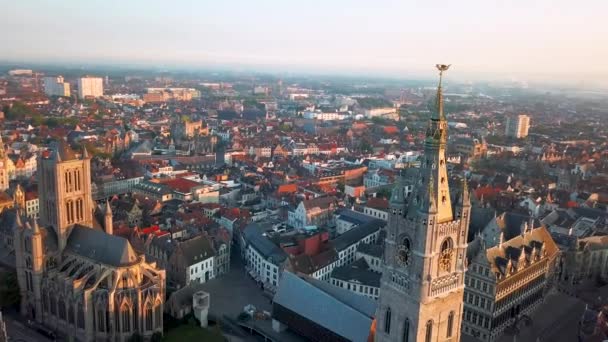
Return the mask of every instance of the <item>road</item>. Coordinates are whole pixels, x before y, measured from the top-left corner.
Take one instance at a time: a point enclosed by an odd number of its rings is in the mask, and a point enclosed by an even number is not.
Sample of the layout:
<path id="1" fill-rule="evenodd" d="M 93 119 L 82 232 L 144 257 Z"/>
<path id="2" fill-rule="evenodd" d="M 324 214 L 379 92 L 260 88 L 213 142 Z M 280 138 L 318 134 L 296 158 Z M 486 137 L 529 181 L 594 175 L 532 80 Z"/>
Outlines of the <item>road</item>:
<path id="1" fill-rule="evenodd" d="M 28 327 L 21 321 L 19 321 L 8 315 L 3 315 L 4 320 L 6 325 L 7 333 L 9 341 L 20 342 L 50 342 L 53 341 L 49 339 Z"/>

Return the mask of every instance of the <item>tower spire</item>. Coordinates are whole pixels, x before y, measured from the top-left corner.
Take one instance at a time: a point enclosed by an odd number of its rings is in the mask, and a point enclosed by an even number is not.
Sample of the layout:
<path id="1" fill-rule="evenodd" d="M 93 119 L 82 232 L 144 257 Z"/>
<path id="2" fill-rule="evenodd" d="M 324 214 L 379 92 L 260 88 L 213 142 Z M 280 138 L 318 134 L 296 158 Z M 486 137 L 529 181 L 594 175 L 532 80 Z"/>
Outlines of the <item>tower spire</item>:
<path id="1" fill-rule="evenodd" d="M 104 228 L 106 233 L 110 235 L 113 235 L 113 215 L 109 201 L 106 201 L 106 206 L 104 216 Z"/>
<path id="2" fill-rule="evenodd" d="M 437 90 L 436 107 L 436 111 L 437 116 L 434 119 L 445 120 L 445 116 L 444 112 L 442 87 L 442 82 L 443 72 L 448 70 L 451 65 L 439 64 L 437 64 L 436 67 L 439 71 L 439 81 Z"/>

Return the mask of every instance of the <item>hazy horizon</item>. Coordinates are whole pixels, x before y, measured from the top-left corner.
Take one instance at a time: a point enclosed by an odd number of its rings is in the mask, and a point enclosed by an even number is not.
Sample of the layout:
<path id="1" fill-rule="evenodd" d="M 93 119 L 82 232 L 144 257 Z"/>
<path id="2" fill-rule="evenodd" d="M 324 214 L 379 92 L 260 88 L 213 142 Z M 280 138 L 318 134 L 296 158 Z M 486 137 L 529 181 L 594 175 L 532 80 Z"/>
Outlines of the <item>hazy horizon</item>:
<path id="1" fill-rule="evenodd" d="M 0 23 L 2 52 L 0 60 L 28 63 L 121 64 L 151 67 L 206 68 L 240 68 L 279 72 L 308 72 L 400 77 L 430 77 L 434 63 L 450 63 L 454 65 L 452 74 L 460 81 L 475 80 L 508 80 L 571 83 L 590 87 L 608 85 L 608 65 L 603 63 L 608 53 L 608 45 L 604 43 L 608 28 L 601 18 L 608 11 L 608 1 L 594 0 L 581 4 L 563 0 L 534 0 L 519 4 L 478 0 L 445 3 L 441 1 L 342 0 L 297 2 L 270 0 L 250 1 L 242 0 L 208 3 L 204 1 L 106 1 L 98 3 L 65 0 L 49 1 L 21 0 L 0 5 L 5 19 Z"/>

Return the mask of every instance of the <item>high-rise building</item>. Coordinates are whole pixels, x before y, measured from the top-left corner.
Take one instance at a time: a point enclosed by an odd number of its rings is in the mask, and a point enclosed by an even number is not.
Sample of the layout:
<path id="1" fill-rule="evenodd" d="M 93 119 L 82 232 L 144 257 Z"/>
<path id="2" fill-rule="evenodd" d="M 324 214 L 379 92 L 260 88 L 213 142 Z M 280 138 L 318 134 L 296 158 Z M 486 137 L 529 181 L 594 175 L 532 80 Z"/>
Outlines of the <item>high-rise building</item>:
<path id="1" fill-rule="evenodd" d="M 509 137 L 516 138 L 523 138 L 527 137 L 530 124 L 530 117 L 527 115 L 521 114 L 514 117 L 507 117 L 505 123 L 505 135 Z"/>
<path id="2" fill-rule="evenodd" d="M 84 76 L 78 79 L 78 94 L 80 98 L 91 97 L 99 97 L 103 96 L 103 79 L 99 77 Z"/>
<path id="3" fill-rule="evenodd" d="M 59 96 L 70 97 L 70 84 L 64 81 L 63 76 L 57 76 L 55 77 L 44 77 L 43 82 L 44 89 L 45 93 L 49 96 Z"/>
<path id="4" fill-rule="evenodd" d="M 453 203 L 451 198 L 446 165 L 447 121 L 443 111 L 443 101 L 441 83 L 441 75 L 448 67 L 439 64 L 440 76 L 436 104 L 437 108 L 430 120 L 426 134 L 424 158 L 413 191 L 406 195 L 402 181 L 393 190 L 390 202 L 388 225 L 386 232 L 383 271 L 381 281 L 374 333 L 376 342 L 416 342 L 459 341 L 462 318 L 464 285 L 466 267 L 465 263 L 470 209 L 469 191 L 465 180 Z"/>
<path id="5" fill-rule="evenodd" d="M 13 215 L 14 243 L 17 274 L 21 299 L 21 314 L 34 321 L 58 332 L 62 340 L 79 341 L 126 341 L 136 333 L 149 341 L 154 333 L 162 334 L 165 291 L 165 272 L 154 263 L 146 263 L 145 256 L 137 253 L 126 238 L 112 235 L 111 226 L 104 232 L 93 216 L 94 207 L 91 192 L 90 157 L 85 149 L 80 154 L 72 150 L 63 140 L 49 151 L 43 153 L 39 161 L 38 180 L 40 192 L 40 225 L 36 219 L 27 220 L 20 209 L 16 211 L 5 211 L 0 215 Z M 111 221 L 111 212 L 106 209 L 105 222 Z"/>

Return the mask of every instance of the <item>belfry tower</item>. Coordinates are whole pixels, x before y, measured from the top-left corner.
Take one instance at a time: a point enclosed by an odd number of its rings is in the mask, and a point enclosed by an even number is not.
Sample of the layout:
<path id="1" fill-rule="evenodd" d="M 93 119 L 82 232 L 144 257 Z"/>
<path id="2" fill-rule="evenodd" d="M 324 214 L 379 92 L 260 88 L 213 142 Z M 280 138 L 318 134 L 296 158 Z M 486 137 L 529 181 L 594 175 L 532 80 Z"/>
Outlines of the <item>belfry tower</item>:
<path id="1" fill-rule="evenodd" d="M 406 197 L 401 182 L 393 189 L 386 236 L 383 267 L 376 318 L 375 340 L 381 342 L 420 342 L 459 341 L 463 307 L 464 280 L 466 268 L 466 253 L 470 208 L 469 190 L 464 179 L 453 204 L 451 198 L 446 164 L 447 122 L 443 109 L 442 76 L 450 65 L 437 65 L 440 75 L 435 109 L 429 121 L 424 145 L 425 153 L 413 191 Z"/>

